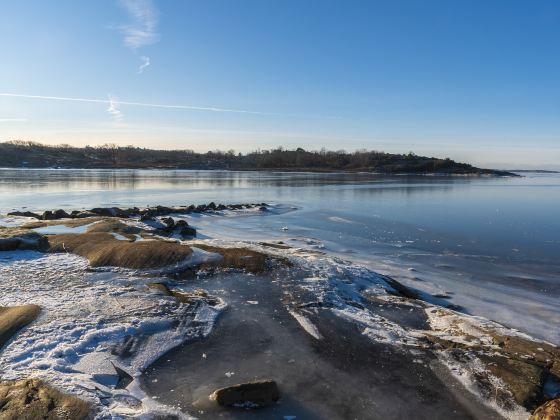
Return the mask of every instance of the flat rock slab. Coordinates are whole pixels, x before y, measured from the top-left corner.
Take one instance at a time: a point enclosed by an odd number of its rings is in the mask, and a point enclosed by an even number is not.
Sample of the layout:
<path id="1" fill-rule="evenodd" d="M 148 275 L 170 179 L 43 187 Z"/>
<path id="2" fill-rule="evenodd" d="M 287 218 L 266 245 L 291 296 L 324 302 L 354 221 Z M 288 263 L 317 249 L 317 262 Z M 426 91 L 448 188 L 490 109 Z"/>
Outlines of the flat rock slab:
<path id="1" fill-rule="evenodd" d="M 39 314 L 41 310 L 39 306 L 31 304 L 26 305 L 9 307 L 0 307 L 0 348 L 19 330 L 32 322 Z"/>
<path id="2" fill-rule="evenodd" d="M 216 390 L 210 397 L 211 400 L 215 400 L 220 406 L 238 406 L 246 408 L 266 406 L 275 402 L 279 399 L 280 395 L 276 382 L 268 380 L 257 381 L 234 385 Z"/>

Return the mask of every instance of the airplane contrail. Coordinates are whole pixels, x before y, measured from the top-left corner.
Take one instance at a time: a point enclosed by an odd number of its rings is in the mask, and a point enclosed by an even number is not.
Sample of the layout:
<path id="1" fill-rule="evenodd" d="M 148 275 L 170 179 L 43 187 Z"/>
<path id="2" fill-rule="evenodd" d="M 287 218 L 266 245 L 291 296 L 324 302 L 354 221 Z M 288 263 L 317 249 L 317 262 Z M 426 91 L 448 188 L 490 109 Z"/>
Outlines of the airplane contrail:
<path id="1" fill-rule="evenodd" d="M 214 107 L 197 106 L 187 105 L 159 104 L 151 103 L 119 101 L 119 105 L 135 106 L 170 109 L 179 109 L 214 112 L 250 114 L 259 115 L 281 115 L 283 114 L 245 110 L 233 109 Z M 68 101 L 90 103 L 111 104 L 110 99 L 81 98 L 63 97 L 53 96 L 33 95 L 9 93 L 0 93 L 0 97 L 10 97 L 45 100 Z"/>

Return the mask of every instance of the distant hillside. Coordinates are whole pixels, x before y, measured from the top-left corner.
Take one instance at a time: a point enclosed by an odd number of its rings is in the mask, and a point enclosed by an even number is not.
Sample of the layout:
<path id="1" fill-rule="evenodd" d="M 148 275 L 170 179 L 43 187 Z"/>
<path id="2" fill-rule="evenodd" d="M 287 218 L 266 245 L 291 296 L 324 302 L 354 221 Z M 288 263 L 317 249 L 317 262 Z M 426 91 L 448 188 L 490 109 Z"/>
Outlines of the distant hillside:
<path id="1" fill-rule="evenodd" d="M 196 153 L 191 150 L 154 150 L 130 146 L 124 147 L 109 145 L 79 148 L 66 145 L 50 146 L 32 142 L 13 141 L 0 143 L 0 167 L 29 168 L 97 168 L 118 169 L 122 168 L 139 169 L 157 168 L 162 169 L 209 169 L 254 170 L 317 171 L 363 171 L 396 174 L 396 173 L 502 175 L 514 175 L 508 172 L 476 168 L 468 164 L 456 162 L 452 160 L 418 156 L 412 153 L 406 154 L 392 154 L 374 151 L 359 151 L 350 153 L 343 151 L 307 151 L 301 148 L 294 150 L 279 149 L 258 151 L 246 154 L 236 154 L 232 152 L 210 151 L 206 153 Z"/>

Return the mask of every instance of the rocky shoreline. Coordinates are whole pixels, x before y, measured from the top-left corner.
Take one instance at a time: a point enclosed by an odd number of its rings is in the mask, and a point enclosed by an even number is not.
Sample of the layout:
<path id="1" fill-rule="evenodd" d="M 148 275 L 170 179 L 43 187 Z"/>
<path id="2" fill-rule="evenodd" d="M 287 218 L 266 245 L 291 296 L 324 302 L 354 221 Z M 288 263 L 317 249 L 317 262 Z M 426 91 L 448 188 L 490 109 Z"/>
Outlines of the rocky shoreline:
<path id="1" fill-rule="evenodd" d="M 320 254 L 311 255 L 309 250 L 292 248 L 280 243 L 243 243 L 227 244 L 205 239 L 196 239 L 196 229 L 182 217 L 189 214 L 244 210 L 269 211 L 266 203 L 226 205 L 211 203 L 207 205 L 121 209 L 116 207 L 67 212 L 61 209 L 41 213 L 13 212 L 9 215 L 23 222 L 14 227 L 0 227 L 0 251 L 15 252 L 32 250 L 47 254 L 73 254 L 86 259 L 91 269 L 115 269 L 134 270 L 147 279 L 158 278 L 145 284 L 146 292 L 167 299 L 195 320 L 200 311 L 222 308 L 223 300 L 203 287 L 205 283 L 230 272 L 245 273 L 253 278 L 281 273 L 282 294 L 269 304 L 306 333 L 311 346 L 321 346 L 320 357 L 334 370 L 340 365 L 353 366 L 349 358 L 369 360 L 368 351 L 376 355 L 380 348 L 398 358 L 398 369 L 421 368 L 424 380 L 435 385 L 439 383 L 432 364 L 436 361 L 481 401 L 497 410 L 496 419 L 524 409 L 533 420 L 558 419 L 558 398 L 560 387 L 560 350 L 552 344 L 540 341 L 490 321 L 466 315 L 432 301 L 394 280 L 368 272 L 346 277 L 347 265 Z M 46 418 L 84 418 L 97 415 L 95 406 L 67 396 L 32 378 L 24 378 L 19 381 L 0 381 L 0 418 L 10 418 L 15 410 L 29 410 L 30 416 L 44 411 L 43 403 L 23 404 L 28 398 L 24 395 L 48 395 Z M 290 387 L 271 376 L 216 389 L 211 399 L 222 406 L 242 406 L 246 409 L 272 404 L 290 394 Z M 41 322 L 40 307 L 28 301 L 26 306 L 0 308 L 0 354 L 20 332 L 33 323 Z M 135 373 L 126 370 L 127 361 L 147 337 L 130 337 L 114 346 L 113 352 L 117 381 L 113 387 L 125 390 L 134 384 Z M 186 337 L 202 339 L 210 333 L 211 326 L 189 322 Z M 323 270 L 326 264 L 333 264 L 335 274 L 320 281 L 305 270 Z M 450 405 L 459 404 L 450 393 L 447 397 Z M 346 353 L 349 345 L 355 345 L 354 353 Z M 356 381 L 365 374 L 356 369 Z M 188 291 L 176 287 L 190 284 Z M 267 299 L 264 286 L 260 299 Z M 364 377 L 364 384 L 376 385 Z"/>

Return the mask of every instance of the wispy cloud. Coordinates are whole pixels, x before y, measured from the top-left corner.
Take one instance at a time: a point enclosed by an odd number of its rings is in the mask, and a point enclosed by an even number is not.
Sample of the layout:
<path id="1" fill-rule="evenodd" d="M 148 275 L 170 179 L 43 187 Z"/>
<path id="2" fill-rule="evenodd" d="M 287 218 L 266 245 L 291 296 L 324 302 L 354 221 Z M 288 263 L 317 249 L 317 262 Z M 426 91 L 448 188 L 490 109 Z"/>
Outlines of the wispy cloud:
<path id="1" fill-rule="evenodd" d="M 8 93 L 0 93 L 0 97 L 8 97 L 34 99 L 44 100 L 65 101 L 106 104 L 110 107 L 107 110 L 111 109 L 112 102 L 118 106 L 133 106 L 157 108 L 170 109 L 178 109 L 227 113 L 253 114 L 256 115 L 285 115 L 287 114 L 282 114 L 247 110 L 202 106 L 175 104 L 163 104 L 139 102 L 121 101 L 117 101 L 113 98 L 106 99 L 88 98 L 66 97 L 35 95 Z"/>
<path id="2" fill-rule="evenodd" d="M 139 66 L 138 71 L 139 74 L 143 73 L 144 69 L 149 66 L 150 66 L 150 58 L 146 56 L 141 56 L 140 58 L 142 61 L 141 65 Z"/>
<path id="3" fill-rule="evenodd" d="M 124 36 L 124 41 L 125 45 L 134 51 L 142 47 L 156 43 L 159 39 L 159 35 L 157 31 L 158 13 L 151 0 L 120 0 L 122 7 L 126 10 L 130 17 L 131 21 L 129 24 L 123 25 L 120 28 Z"/>
<path id="4" fill-rule="evenodd" d="M 118 122 L 122 120 L 123 116 L 122 112 L 119 109 L 119 103 L 117 98 L 111 95 L 109 95 L 109 101 L 108 99 L 109 105 L 107 109 L 106 109 L 112 116 L 114 120 Z"/>

